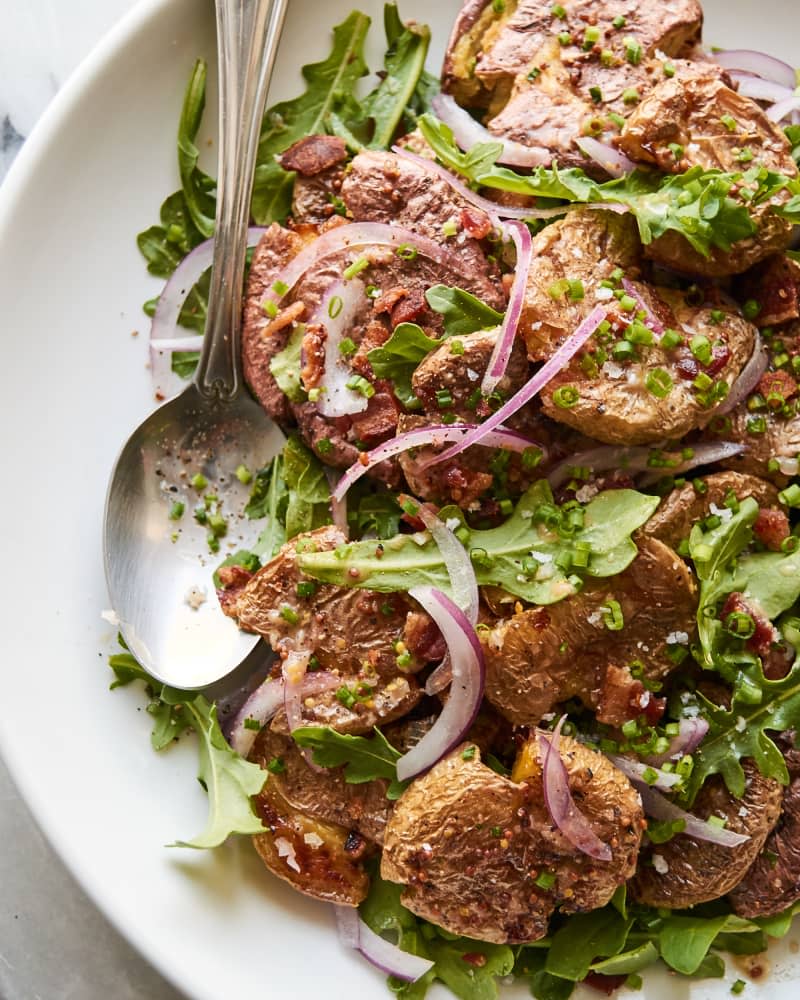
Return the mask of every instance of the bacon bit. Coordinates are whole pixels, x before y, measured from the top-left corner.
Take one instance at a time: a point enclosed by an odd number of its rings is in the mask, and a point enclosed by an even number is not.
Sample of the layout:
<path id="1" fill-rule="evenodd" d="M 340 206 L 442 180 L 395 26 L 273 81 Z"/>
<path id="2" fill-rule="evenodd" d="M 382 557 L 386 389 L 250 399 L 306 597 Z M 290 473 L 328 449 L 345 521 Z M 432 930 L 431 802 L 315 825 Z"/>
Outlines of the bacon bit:
<path id="1" fill-rule="evenodd" d="M 733 592 L 726 600 L 721 613 L 723 623 L 729 615 L 739 612 L 749 615 L 755 623 L 755 633 L 746 641 L 746 648 L 762 657 L 766 657 L 770 652 L 773 644 L 779 640 L 779 635 L 769 620 L 760 613 L 745 599 L 743 594 L 739 592 Z"/>
<path id="2" fill-rule="evenodd" d="M 486 956 L 483 953 L 471 952 L 470 953 L 466 953 L 461 956 L 463 961 L 475 967 L 481 968 L 485 966 L 487 962 Z"/>
<path id="3" fill-rule="evenodd" d="M 261 337 L 266 340 L 293 323 L 300 320 L 304 314 L 306 308 L 304 302 L 298 300 L 279 312 L 277 316 L 264 326 L 261 331 Z"/>
<path id="4" fill-rule="evenodd" d="M 320 385 L 325 369 L 325 346 L 327 338 L 327 329 L 321 324 L 309 324 L 303 337 L 301 354 L 303 361 L 300 376 L 303 385 L 307 390 Z"/>
<path id="5" fill-rule="evenodd" d="M 766 372 L 761 378 L 758 385 L 758 390 L 768 401 L 771 394 L 776 394 L 787 400 L 798 393 L 798 383 L 789 373 L 782 370 L 771 372 Z"/>
<path id="6" fill-rule="evenodd" d="M 417 611 L 412 611 L 407 613 L 403 634 L 403 638 L 407 647 L 417 659 L 423 662 L 434 662 L 443 658 L 447 650 L 446 644 L 438 628 L 431 618 L 425 612 Z"/>
<path id="7" fill-rule="evenodd" d="M 323 135 L 311 135 L 298 140 L 281 155 L 279 162 L 285 170 L 298 172 L 304 176 L 314 176 L 345 160 L 348 156 L 345 142 L 339 137 Z"/>
<path id="8" fill-rule="evenodd" d="M 352 430 L 355 437 L 369 447 L 373 446 L 393 435 L 397 426 L 398 412 L 393 395 L 385 392 L 376 392 L 369 400 L 366 410 L 360 414 L 353 414 L 352 419 Z"/>
<path id="9" fill-rule="evenodd" d="M 395 304 L 390 313 L 392 327 L 405 322 L 416 322 L 428 309 L 426 301 L 421 290 L 415 288 Z"/>
<path id="10" fill-rule="evenodd" d="M 377 314 L 386 313 L 390 313 L 397 303 L 409 294 L 407 289 L 401 286 L 397 286 L 387 290 L 377 297 L 373 303 L 373 311 Z"/>
<path id="11" fill-rule="evenodd" d="M 754 534 L 770 551 L 780 551 L 782 542 L 790 535 L 790 527 L 787 515 L 783 511 L 764 508 L 761 508 L 753 527 Z"/>
<path id="12" fill-rule="evenodd" d="M 462 228 L 472 237 L 479 240 L 485 238 L 491 232 L 492 224 L 488 215 L 484 212 L 476 209 L 466 207 L 461 210 L 460 219 Z"/>
<path id="13" fill-rule="evenodd" d="M 704 366 L 704 371 L 710 376 L 714 376 L 720 373 L 731 358 L 731 350 L 725 345 L 720 344 L 712 346 L 712 359 L 709 364 Z"/>
<path id="14" fill-rule="evenodd" d="M 473 502 L 493 484 L 493 477 L 490 473 L 476 472 L 464 469 L 461 465 L 454 465 L 444 474 L 444 479 L 452 499 L 467 506 Z"/>
<path id="15" fill-rule="evenodd" d="M 609 996 L 624 984 L 628 975 L 623 975 L 609 976 L 594 972 L 590 972 L 582 982 L 594 989 Z"/>
<path id="16" fill-rule="evenodd" d="M 666 709 L 667 699 L 664 697 L 659 698 L 651 697 L 644 711 L 644 713 L 647 723 L 651 726 L 655 726 L 661 719 Z"/>

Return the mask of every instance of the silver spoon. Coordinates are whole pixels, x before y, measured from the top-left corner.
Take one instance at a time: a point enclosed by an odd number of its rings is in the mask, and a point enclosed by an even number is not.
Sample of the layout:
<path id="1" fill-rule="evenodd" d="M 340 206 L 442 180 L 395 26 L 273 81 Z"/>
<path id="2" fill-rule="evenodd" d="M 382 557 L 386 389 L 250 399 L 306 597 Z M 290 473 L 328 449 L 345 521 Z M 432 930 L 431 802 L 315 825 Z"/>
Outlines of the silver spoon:
<path id="1" fill-rule="evenodd" d="M 192 383 L 181 394 L 159 407 L 136 429 L 122 449 L 111 476 L 105 509 L 104 550 L 106 577 L 113 608 L 126 643 L 145 669 L 159 680 L 180 688 L 200 688 L 229 674 L 247 655 L 259 639 L 243 632 L 222 613 L 214 592 L 213 571 L 228 552 L 253 544 L 256 531 L 242 515 L 249 490 L 240 467 L 253 471 L 264 467 L 282 446 L 285 438 L 243 387 L 240 353 L 242 291 L 249 210 L 260 125 L 288 0 L 216 0 L 220 103 L 220 131 L 215 240 L 207 322 L 200 360 Z M 226 521 L 227 532 L 216 555 L 209 550 L 209 525 L 198 524 L 192 509 L 205 506 Z M 177 501 L 186 507 L 181 517 L 171 521 L 170 512 Z M 221 521 L 212 521 L 221 532 Z"/>

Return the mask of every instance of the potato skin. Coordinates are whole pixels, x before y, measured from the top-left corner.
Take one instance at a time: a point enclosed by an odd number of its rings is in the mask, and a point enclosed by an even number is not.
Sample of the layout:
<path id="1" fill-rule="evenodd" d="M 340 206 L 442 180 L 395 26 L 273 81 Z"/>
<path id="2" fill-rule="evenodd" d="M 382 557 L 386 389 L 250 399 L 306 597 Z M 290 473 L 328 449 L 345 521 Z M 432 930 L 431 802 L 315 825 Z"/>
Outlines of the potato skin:
<path id="1" fill-rule="evenodd" d="M 681 909 L 719 898 L 729 892 L 737 885 L 760 852 L 767 837 L 780 816 L 783 792 L 779 782 L 764 777 L 752 761 L 743 761 L 747 785 L 742 799 L 735 799 L 728 791 L 721 777 L 715 775 L 706 781 L 692 807 L 692 813 L 703 819 L 715 815 L 726 820 L 726 829 L 748 835 L 750 839 L 737 847 L 729 848 L 680 834 L 663 844 L 651 846 L 644 851 L 635 877 L 629 887 L 634 899 L 649 906 Z M 654 857 L 659 866 L 662 872 L 652 865 Z"/>
<path id="2" fill-rule="evenodd" d="M 410 786 L 397 803 L 386 831 L 381 869 L 382 878 L 406 885 L 401 901 L 413 912 L 451 932 L 484 941 L 517 944 L 537 940 L 546 935 L 550 916 L 557 905 L 565 914 L 603 906 L 634 871 L 644 821 L 639 797 L 628 781 L 605 757 L 567 738 L 562 738 L 561 749 L 574 799 L 602 840 L 612 846 L 613 860 L 601 863 L 577 851 L 554 825 L 545 806 L 540 767 L 527 767 L 524 782 L 514 782 L 480 763 L 480 752 L 474 744 L 463 744 Z M 535 880 L 545 871 L 555 876 L 551 888 L 542 888 Z"/>

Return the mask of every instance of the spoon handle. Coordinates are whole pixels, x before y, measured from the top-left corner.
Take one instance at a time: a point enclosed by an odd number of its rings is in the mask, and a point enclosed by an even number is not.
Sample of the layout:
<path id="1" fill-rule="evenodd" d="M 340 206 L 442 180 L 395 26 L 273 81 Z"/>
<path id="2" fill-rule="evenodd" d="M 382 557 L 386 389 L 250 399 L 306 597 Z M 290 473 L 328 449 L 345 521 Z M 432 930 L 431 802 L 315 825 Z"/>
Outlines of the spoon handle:
<path id="1" fill-rule="evenodd" d="M 236 398 L 242 386 L 240 352 L 242 293 L 249 215 L 256 155 L 264 107 L 288 0 L 216 0 L 219 79 L 219 148 L 215 240 L 207 319 L 202 352 L 194 380 L 198 391 L 207 398 L 226 402 Z"/>

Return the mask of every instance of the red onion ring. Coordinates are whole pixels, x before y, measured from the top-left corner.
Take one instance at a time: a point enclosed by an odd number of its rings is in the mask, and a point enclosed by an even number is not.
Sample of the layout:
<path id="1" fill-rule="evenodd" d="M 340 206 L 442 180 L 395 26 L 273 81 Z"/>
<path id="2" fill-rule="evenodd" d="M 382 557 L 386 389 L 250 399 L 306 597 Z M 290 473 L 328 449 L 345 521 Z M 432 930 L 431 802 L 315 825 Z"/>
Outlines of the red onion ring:
<path id="1" fill-rule="evenodd" d="M 768 365 L 768 353 L 761 337 L 757 331 L 752 354 L 748 361 L 733 384 L 725 400 L 715 408 L 715 415 L 724 415 L 731 411 L 750 395 L 758 384 Z"/>
<path id="2" fill-rule="evenodd" d="M 505 314 L 481 386 L 482 393 L 489 396 L 505 373 L 510 359 L 522 309 L 532 257 L 532 242 L 530 232 L 525 224 L 518 222 L 507 222 L 502 229 L 508 235 L 515 244 L 517 256 L 513 281 Z"/>
<path id="3" fill-rule="evenodd" d="M 252 719 L 258 722 L 263 727 L 285 703 L 285 685 L 283 679 L 268 679 L 252 692 L 236 715 L 231 725 L 228 741 L 232 748 L 243 757 L 247 757 L 257 735 L 257 731 L 246 727 L 245 720 Z M 312 674 L 306 674 L 301 685 L 300 698 L 324 692 L 340 685 L 342 679 L 327 671 L 322 671 Z"/>
<path id="4" fill-rule="evenodd" d="M 792 96 L 792 90 L 780 84 L 745 73 L 733 71 L 729 74 L 738 86 L 738 93 L 742 96 L 753 100 L 776 103 Z"/>
<path id="5" fill-rule="evenodd" d="M 772 81 L 794 91 L 797 82 L 794 68 L 787 63 L 775 57 L 758 51 L 743 49 L 729 49 L 711 54 L 711 58 L 724 68 L 753 74 L 764 79 Z"/>
<path id="6" fill-rule="evenodd" d="M 640 294 L 634 284 L 626 278 L 622 278 L 622 284 L 624 289 L 636 302 L 640 309 L 645 312 L 646 325 L 657 335 L 660 336 L 666 331 L 664 325 L 652 311 Z"/>
<path id="7" fill-rule="evenodd" d="M 766 116 L 773 122 L 777 123 L 783 120 L 791 114 L 800 110 L 800 95 L 793 95 L 775 104 L 765 112 Z"/>
<path id="8" fill-rule="evenodd" d="M 195 284 L 212 263 L 214 239 L 212 238 L 198 245 L 182 260 L 167 281 L 159 297 L 151 324 L 149 339 L 151 372 L 156 396 L 167 399 L 185 386 L 185 380 L 176 375 L 171 368 L 172 353 L 180 351 L 199 351 L 202 346 L 202 336 L 198 334 L 181 337 L 174 336 L 179 316 L 185 301 Z M 256 245 L 266 230 L 260 227 L 250 227 L 247 234 L 247 245 L 251 247 Z"/>
<path id="9" fill-rule="evenodd" d="M 495 225 L 499 226 L 501 219 L 550 219 L 564 214 L 570 209 L 569 205 L 543 209 L 533 207 L 507 206 L 478 195 L 474 192 L 447 169 L 431 159 L 419 155 L 399 146 L 393 146 L 392 150 L 398 157 L 411 161 L 433 173 L 449 184 L 451 188 L 478 209 L 486 213 Z"/>
<path id="10" fill-rule="evenodd" d="M 290 733 L 299 727 L 303 725 L 302 708 L 303 685 L 311 653 L 304 651 L 291 651 L 282 664 L 282 675 L 284 683 L 284 706 Z"/>
<path id="11" fill-rule="evenodd" d="M 450 581 L 454 603 L 462 610 L 473 629 L 477 624 L 479 605 L 479 597 L 478 586 L 472 562 L 466 549 L 453 532 L 427 505 L 423 504 L 419 509 L 418 515 L 438 546 Z"/>
<path id="12" fill-rule="evenodd" d="M 410 779 L 428 770 L 462 741 L 477 715 L 482 700 L 485 683 L 485 665 L 483 652 L 474 627 L 453 601 L 438 589 L 430 587 L 413 587 L 407 593 L 425 609 L 439 628 L 446 643 L 453 667 L 453 675 L 449 697 L 434 725 L 421 740 L 397 761 L 397 777 L 402 781 Z"/>
<path id="13" fill-rule="evenodd" d="M 571 477 L 570 469 L 586 467 L 595 473 L 611 470 L 651 472 L 653 482 L 664 474 L 679 475 L 691 469 L 725 459 L 740 453 L 745 449 L 745 445 L 731 442 L 705 442 L 693 446 L 693 456 L 667 468 L 655 469 L 648 464 L 654 449 L 642 446 L 629 447 L 605 446 L 571 455 L 555 466 L 547 476 L 551 488 L 555 490 Z"/>
<path id="14" fill-rule="evenodd" d="M 291 260 L 276 276 L 272 288 L 272 303 L 277 306 L 293 288 L 308 269 L 321 259 L 343 250 L 366 246 L 384 246 L 396 249 L 408 245 L 440 265 L 458 270 L 462 264 L 453 253 L 429 238 L 405 228 L 388 224 L 372 222 L 359 222 L 338 226 L 320 235 Z M 286 289 L 279 294 L 274 291 L 275 286 Z"/>
<path id="15" fill-rule="evenodd" d="M 709 729 L 708 721 L 699 716 L 695 718 L 684 718 L 679 721 L 679 732 L 671 741 L 667 751 L 659 755 L 650 755 L 646 759 L 651 765 L 659 767 L 668 761 L 675 761 L 686 755 L 691 754 L 699 745 Z"/>
<path id="16" fill-rule="evenodd" d="M 344 337 L 354 324 L 356 316 L 365 299 L 365 285 L 360 279 L 355 278 L 348 281 L 335 281 L 325 292 L 320 303 L 311 318 L 311 322 L 323 325 L 326 331 L 324 350 L 324 368 L 319 387 L 321 391 L 317 405 L 319 412 L 325 417 L 336 418 L 364 411 L 369 403 L 367 397 L 347 387 L 347 382 L 353 377 L 353 371 L 345 362 L 339 348 Z M 338 312 L 331 316 L 333 307 L 338 305 Z"/>
<path id="17" fill-rule="evenodd" d="M 526 167 L 549 166 L 552 160 L 552 153 L 547 149 L 529 146 L 493 135 L 479 123 L 449 95 L 440 92 L 432 100 L 431 105 L 438 118 L 451 129 L 456 143 L 463 150 L 468 151 L 473 146 L 479 143 L 490 143 L 502 145 L 502 149 L 497 162 L 513 166 Z"/>
<path id="18" fill-rule="evenodd" d="M 624 774 L 632 781 L 645 783 L 649 787 L 664 790 L 668 790 L 682 781 L 681 776 L 674 772 L 663 771 L 653 766 L 618 755 L 608 753 L 607 758 Z M 656 771 L 656 780 L 652 782 L 645 781 L 644 775 L 648 771 Z"/>
<path id="19" fill-rule="evenodd" d="M 682 833 L 695 838 L 727 847 L 737 847 L 751 838 L 747 835 L 741 834 L 714 825 L 681 809 L 643 782 L 635 782 L 640 793 L 646 814 L 657 820 L 669 822 L 679 820 L 684 821 L 685 827 Z"/>
<path id="20" fill-rule="evenodd" d="M 339 500 L 346 494 L 347 490 L 370 469 L 381 462 L 413 448 L 429 446 L 437 446 L 459 440 L 481 426 L 465 422 L 464 424 L 434 425 L 405 432 L 362 455 L 360 461 L 353 464 L 340 479 L 332 495 L 334 499 Z M 501 427 L 482 437 L 485 446 L 521 452 L 531 448 L 538 448 L 543 451 L 542 447 L 513 431 Z"/>
<path id="21" fill-rule="evenodd" d="M 559 747 L 561 728 L 567 716 L 563 714 L 552 733 L 537 732 L 540 759 L 542 764 L 542 779 L 545 803 L 553 822 L 566 839 L 580 851 L 597 860 L 607 862 L 612 860 L 612 849 L 596 835 L 589 822 L 576 805 L 570 791 L 568 773 L 560 754 Z"/>
<path id="22" fill-rule="evenodd" d="M 360 917 L 356 908 L 339 905 L 334 905 L 339 940 L 345 947 L 359 951 L 369 962 L 387 974 L 407 982 L 414 982 L 431 969 L 435 962 L 404 951 L 374 932 Z"/>
<path id="23" fill-rule="evenodd" d="M 330 503 L 331 512 L 333 523 L 343 534 L 346 540 L 349 538 L 349 527 L 347 515 L 347 502 L 346 497 L 337 500 L 334 496 L 335 489 L 340 476 L 337 471 L 329 467 L 325 467 L 325 472 L 331 492 Z"/>
<path id="24" fill-rule="evenodd" d="M 623 177 L 635 170 L 637 165 L 621 152 L 610 145 L 593 138 L 584 136 L 574 139 L 575 143 L 582 152 L 610 175 L 615 178 Z"/>
<path id="25" fill-rule="evenodd" d="M 593 334 L 605 318 L 606 312 L 603 306 L 596 306 L 570 337 L 559 347 L 553 355 L 519 391 L 484 422 L 468 433 L 456 444 L 444 452 L 428 461 L 426 465 L 436 464 L 454 457 L 469 447 L 484 440 L 487 434 L 497 428 L 538 393 L 567 363 Z"/>

